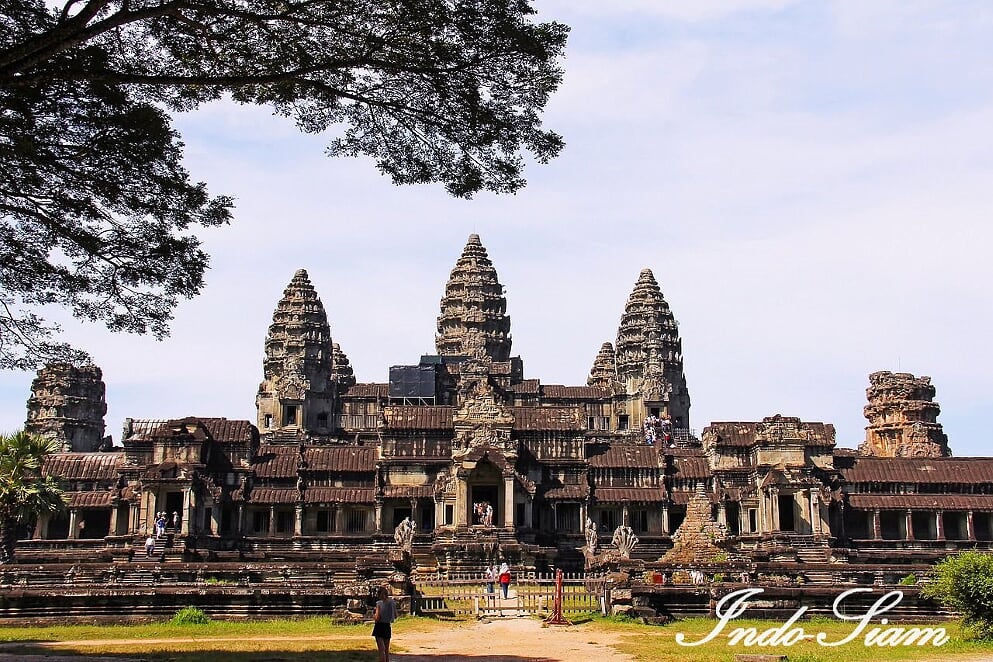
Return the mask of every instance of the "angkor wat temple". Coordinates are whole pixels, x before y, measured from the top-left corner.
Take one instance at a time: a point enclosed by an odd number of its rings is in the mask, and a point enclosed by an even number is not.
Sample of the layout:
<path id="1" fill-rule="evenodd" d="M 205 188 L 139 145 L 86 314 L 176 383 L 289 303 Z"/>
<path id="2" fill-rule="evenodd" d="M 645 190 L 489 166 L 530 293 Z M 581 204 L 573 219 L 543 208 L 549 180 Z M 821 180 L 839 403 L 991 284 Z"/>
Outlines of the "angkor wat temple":
<path id="1" fill-rule="evenodd" d="M 478 236 L 471 235 L 448 280 L 437 320 L 436 353 L 390 369 L 388 383 L 357 383 L 345 352 L 334 342 L 324 307 L 305 270 L 296 271 L 277 306 L 266 338 L 255 422 L 193 416 L 179 420 L 127 420 L 119 446 L 104 441 L 104 388 L 100 369 L 51 366 L 39 372 L 28 405 L 27 429 L 62 439 L 65 451 L 49 457 L 44 470 L 61 481 L 69 498 L 67 515 L 38 521 L 17 546 L 21 563 L 103 554 L 118 558 L 139 555 L 158 512 L 178 513 L 163 560 L 321 559 L 330 554 L 387 558 L 400 523 L 414 524 L 408 545 L 415 571 L 442 573 L 475 569 L 498 557 L 520 568 L 584 568 L 584 556 L 610 547 L 613 532 L 628 527 L 639 540 L 630 555 L 647 560 L 684 558 L 708 562 L 883 563 L 931 562 L 958 548 L 989 548 L 993 537 L 993 458 L 952 458 L 929 377 L 879 371 L 869 377 L 866 438 L 858 450 L 837 448 L 833 425 L 777 415 L 750 422 L 714 422 L 694 433 L 678 326 L 650 269 L 642 271 L 624 308 L 615 341 L 598 348 L 586 385 L 563 386 L 525 377 L 523 360 L 513 354 L 504 290 Z M 481 523 L 475 504 L 490 504 L 493 526 Z M 709 540 L 688 551 L 694 533 L 706 530 Z"/>

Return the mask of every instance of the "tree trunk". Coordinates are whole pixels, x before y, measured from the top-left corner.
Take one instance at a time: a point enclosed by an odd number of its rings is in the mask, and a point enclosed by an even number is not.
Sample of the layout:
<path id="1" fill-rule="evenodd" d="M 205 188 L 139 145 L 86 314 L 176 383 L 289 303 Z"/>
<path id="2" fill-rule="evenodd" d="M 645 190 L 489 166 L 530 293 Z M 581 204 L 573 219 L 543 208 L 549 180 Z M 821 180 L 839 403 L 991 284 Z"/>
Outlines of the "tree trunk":
<path id="1" fill-rule="evenodd" d="M 16 522 L 10 518 L 5 516 L 0 516 L 0 565 L 13 562 L 17 531 Z"/>

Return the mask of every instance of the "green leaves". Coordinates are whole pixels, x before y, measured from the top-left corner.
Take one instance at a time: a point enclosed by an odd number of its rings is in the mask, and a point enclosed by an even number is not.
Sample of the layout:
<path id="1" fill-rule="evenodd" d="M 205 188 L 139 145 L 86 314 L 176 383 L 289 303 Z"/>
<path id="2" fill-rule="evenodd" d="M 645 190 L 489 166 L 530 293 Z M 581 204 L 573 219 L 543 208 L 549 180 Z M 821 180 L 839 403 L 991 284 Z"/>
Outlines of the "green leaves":
<path id="1" fill-rule="evenodd" d="M 947 608 L 962 614 L 966 624 L 976 627 L 980 635 L 986 637 L 993 637 L 993 554 L 968 551 L 947 558 L 936 564 L 931 574 L 931 580 L 921 591 L 922 596 L 935 600 Z"/>
<path id="2" fill-rule="evenodd" d="M 227 223 L 233 201 L 208 195 L 204 184 L 192 183 L 181 165 L 182 147 L 161 105 L 180 111 L 225 94 L 242 103 L 267 105 L 309 133 L 340 132 L 327 147 L 330 156 L 368 156 L 396 184 L 440 183 L 454 196 L 468 198 L 483 190 L 510 194 L 524 186 L 525 151 L 540 163 L 555 157 L 565 144 L 559 135 L 541 128 L 540 114 L 562 77 L 559 64 L 569 29 L 559 23 L 533 23 L 530 2 L 515 0 L 165 0 L 160 2 L 97 0 L 50 5 L 40 0 L 9 0 L 0 6 L 0 333 L 0 368 L 25 368 L 53 358 L 73 360 L 71 349 L 51 342 L 58 330 L 32 314 L 32 306 L 55 303 L 67 307 L 76 317 L 105 323 L 110 329 L 164 336 L 177 299 L 199 293 L 208 261 L 190 228 Z"/>
<path id="3" fill-rule="evenodd" d="M 18 523 L 32 519 L 38 515 L 58 512 L 65 508 L 62 491 L 51 477 L 42 477 L 42 465 L 45 455 L 59 451 L 59 445 L 56 440 L 21 431 L 6 435 L 0 435 L 0 526 L 3 530 L 0 540 L 0 563 L 9 561 L 13 555 L 13 530 Z"/>

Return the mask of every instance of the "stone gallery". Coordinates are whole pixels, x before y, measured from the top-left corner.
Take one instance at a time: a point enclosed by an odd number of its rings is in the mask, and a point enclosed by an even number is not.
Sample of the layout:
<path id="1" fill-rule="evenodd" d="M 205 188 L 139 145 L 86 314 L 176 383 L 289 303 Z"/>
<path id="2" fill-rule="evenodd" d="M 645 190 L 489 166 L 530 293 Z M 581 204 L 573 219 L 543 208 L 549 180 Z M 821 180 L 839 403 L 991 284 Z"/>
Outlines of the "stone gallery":
<path id="1" fill-rule="evenodd" d="M 446 283 L 437 321 L 436 353 L 389 369 L 389 382 L 357 384 L 345 350 L 334 342 L 323 304 L 304 270 L 295 272 L 275 310 L 265 343 L 255 422 L 193 416 L 177 420 L 127 420 L 118 446 L 104 438 L 105 391 L 100 368 L 53 365 L 38 372 L 28 404 L 27 430 L 60 438 L 65 451 L 48 457 L 44 471 L 60 480 L 69 499 L 65 515 L 39 519 L 16 547 L 19 563 L 142 558 L 146 539 L 163 517 L 167 535 L 156 538 L 152 554 L 164 562 L 318 561 L 330 556 L 387 561 L 400 547 L 409 557 L 409 571 L 437 576 L 477 572 L 496 562 L 507 562 L 518 571 L 584 570 L 606 554 L 684 567 L 705 564 L 746 569 L 762 562 L 783 565 L 929 563 L 961 548 L 989 548 L 993 535 L 993 458 L 952 458 L 929 377 L 879 371 L 869 376 L 866 438 L 858 450 L 837 448 L 833 425 L 777 415 L 753 421 L 711 423 L 695 434 L 678 325 L 650 269 L 641 272 L 623 310 L 615 342 L 591 348 L 592 367 L 586 385 L 564 386 L 525 377 L 524 361 L 512 353 L 511 326 L 502 285 L 479 237 L 471 234 Z"/>

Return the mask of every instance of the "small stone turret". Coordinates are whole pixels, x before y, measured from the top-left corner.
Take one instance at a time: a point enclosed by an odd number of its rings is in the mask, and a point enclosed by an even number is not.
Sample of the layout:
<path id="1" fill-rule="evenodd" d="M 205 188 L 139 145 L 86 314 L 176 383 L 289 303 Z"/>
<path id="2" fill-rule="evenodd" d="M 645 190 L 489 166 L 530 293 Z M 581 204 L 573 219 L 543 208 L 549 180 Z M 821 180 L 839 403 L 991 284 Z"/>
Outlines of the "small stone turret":
<path id="1" fill-rule="evenodd" d="M 678 326 L 650 269 L 643 269 L 622 314 L 616 345 L 617 376 L 630 395 L 639 395 L 645 404 L 659 403 L 668 413 L 677 427 L 688 427 L 690 402 L 683 367 L 683 360 Z"/>
<path id="2" fill-rule="evenodd" d="M 613 345 L 609 342 L 605 342 L 601 347 L 595 359 L 587 381 L 587 385 L 593 387 L 600 387 L 612 392 L 619 387 L 616 370 L 616 359 Z"/>
<path id="3" fill-rule="evenodd" d="M 478 235 L 472 233 L 446 284 L 445 294 L 441 301 L 441 311 L 437 321 L 436 350 L 439 355 L 456 356 L 473 356 L 479 354 L 481 349 L 491 361 L 502 362 L 509 360 L 511 351 L 510 318 L 506 313 L 506 300 L 496 272 Z"/>
<path id="4" fill-rule="evenodd" d="M 338 384 L 339 392 L 344 392 L 356 383 L 352 367 L 347 356 L 341 349 L 338 343 L 332 343 L 332 356 L 331 379 Z"/>
<path id="5" fill-rule="evenodd" d="M 99 448 L 105 443 L 104 434 L 105 428 L 104 417 L 107 411 L 105 396 L 106 391 L 101 369 L 93 365 L 80 367 L 60 363 L 50 364 L 39 370 L 31 386 L 31 395 L 27 403 L 28 417 L 24 427 L 25 431 L 60 440 L 65 451 L 90 452 Z"/>
<path id="6" fill-rule="evenodd" d="M 868 402 L 864 409 L 864 414 L 869 423 L 866 429 L 866 440 L 859 448 L 858 454 L 882 457 L 946 457 L 952 454 L 941 425 L 936 420 L 940 410 L 939 404 L 933 401 L 935 390 L 928 376 L 916 377 L 909 373 L 893 373 L 886 370 L 870 374 L 870 386 L 866 391 Z"/>
<path id="7" fill-rule="evenodd" d="M 257 394 L 258 426 L 263 436 L 274 432 L 327 434 L 331 431 L 336 394 L 331 382 L 333 360 L 330 328 L 324 308 L 305 270 L 300 269 L 294 275 L 277 306 L 265 342 L 264 379 Z"/>

